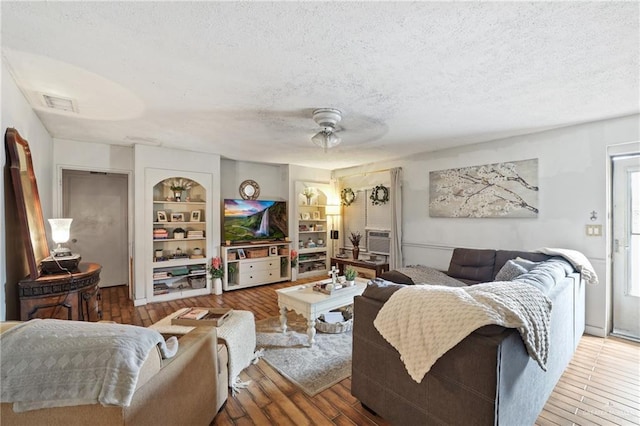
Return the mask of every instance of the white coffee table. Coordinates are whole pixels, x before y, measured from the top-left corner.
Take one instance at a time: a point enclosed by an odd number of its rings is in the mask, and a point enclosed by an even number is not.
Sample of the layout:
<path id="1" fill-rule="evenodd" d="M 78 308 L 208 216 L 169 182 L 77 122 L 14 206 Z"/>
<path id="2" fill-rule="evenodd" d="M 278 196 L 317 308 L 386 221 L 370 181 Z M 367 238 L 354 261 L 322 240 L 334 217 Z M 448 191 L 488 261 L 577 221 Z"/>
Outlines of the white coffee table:
<path id="1" fill-rule="evenodd" d="M 276 290 L 280 312 L 280 318 L 283 334 L 287 329 L 287 310 L 293 310 L 307 319 L 307 334 L 310 347 L 315 343 L 315 336 L 316 332 L 315 327 L 316 319 L 322 314 L 330 312 L 332 310 L 352 304 L 355 296 L 361 295 L 366 287 L 369 280 L 362 278 L 356 278 L 355 285 L 337 290 L 330 295 L 321 292 L 313 291 L 312 286 L 318 282 L 294 286 Z M 327 280 L 322 280 L 322 282 L 327 282 Z"/>

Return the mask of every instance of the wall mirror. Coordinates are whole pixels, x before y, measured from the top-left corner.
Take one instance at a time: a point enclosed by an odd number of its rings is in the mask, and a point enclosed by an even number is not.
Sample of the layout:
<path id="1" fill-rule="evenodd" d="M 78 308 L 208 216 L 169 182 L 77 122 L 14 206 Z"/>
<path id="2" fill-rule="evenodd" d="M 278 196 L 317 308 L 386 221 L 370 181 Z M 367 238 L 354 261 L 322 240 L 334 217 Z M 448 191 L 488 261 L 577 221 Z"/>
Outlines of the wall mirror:
<path id="1" fill-rule="evenodd" d="M 25 246 L 30 279 L 37 279 L 40 275 L 40 265 L 43 259 L 49 256 L 49 252 L 41 205 L 28 142 L 20 136 L 16 129 L 8 128 L 5 135 L 5 142 L 7 147 L 10 172 L 15 195 L 21 229 L 21 233 Z"/>
<path id="2" fill-rule="evenodd" d="M 253 200 L 257 199 L 260 193 L 260 188 L 258 184 L 253 180 L 246 180 L 241 183 L 239 190 L 241 197 L 246 200 Z"/>

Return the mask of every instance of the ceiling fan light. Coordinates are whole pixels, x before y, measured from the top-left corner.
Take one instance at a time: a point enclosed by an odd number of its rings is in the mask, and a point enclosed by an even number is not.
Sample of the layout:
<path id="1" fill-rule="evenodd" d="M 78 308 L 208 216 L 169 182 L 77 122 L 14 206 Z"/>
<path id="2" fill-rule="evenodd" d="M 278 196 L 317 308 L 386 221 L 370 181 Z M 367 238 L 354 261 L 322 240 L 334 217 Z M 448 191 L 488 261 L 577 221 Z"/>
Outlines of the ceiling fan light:
<path id="1" fill-rule="evenodd" d="M 321 147 L 326 151 L 327 149 L 332 148 L 336 146 L 341 143 L 341 139 L 332 132 L 324 130 L 319 132 L 311 138 L 312 142 L 317 145 Z"/>

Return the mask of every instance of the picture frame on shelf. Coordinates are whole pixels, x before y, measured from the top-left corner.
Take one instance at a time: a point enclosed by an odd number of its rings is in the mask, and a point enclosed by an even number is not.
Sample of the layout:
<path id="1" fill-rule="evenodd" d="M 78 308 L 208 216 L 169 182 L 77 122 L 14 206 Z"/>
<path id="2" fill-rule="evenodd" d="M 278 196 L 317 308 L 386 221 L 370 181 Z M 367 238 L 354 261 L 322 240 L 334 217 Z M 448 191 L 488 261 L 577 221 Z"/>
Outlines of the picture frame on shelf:
<path id="1" fill-rule="evenodd" d="M 304 220 L 310 220 L 311 218 L 310 213 L 308 212 L 305 212 L 301 213 L 301 219 Z"/>
<path id="2" fill-rule="evenodd" d="M 278 254 L 278 247 L 276 246 L 270 246 L 269 249 L 269 256 L 277 256 Z"/>
<path id="3" fill-rule="evenodd" d="M 167 215 L 166 211 L 163 211 L 161 210 L 156 212 L 156 221 L 159 222 L 167 222 Z"/>
<path id="4" fill-rule="evenodd" d="M 313 220 L 320 220 L 320 212 L 318 211 L 313 211 L 312 214 Z"/>
<path id="5" fill-rule="evenodd" d="M 201 214 L 200 210 L 193 210 L 195 211 L 191 211 L 190 221 L 193 222 L 200 222 L 201 218 Z"/>
<path id="6" fill-rule="evenodd" d="M 238 258 L 241 259 L 246 259 L 246 255 L 244 249 L 240 248 L 237 249 Z"/>
<path id="7" fill-rule="evenodd" d="M 184 214 L 182 213 L 172 213 L 171 216 L 171 222 L 184 222 Z"/>

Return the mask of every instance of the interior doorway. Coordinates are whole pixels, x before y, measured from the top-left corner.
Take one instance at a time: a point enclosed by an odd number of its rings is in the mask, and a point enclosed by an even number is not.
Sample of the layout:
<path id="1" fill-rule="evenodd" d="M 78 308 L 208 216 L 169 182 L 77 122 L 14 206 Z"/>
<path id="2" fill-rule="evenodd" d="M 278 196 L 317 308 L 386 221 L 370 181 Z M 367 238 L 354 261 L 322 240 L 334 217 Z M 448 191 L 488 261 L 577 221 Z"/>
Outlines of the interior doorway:
<path id="1" fill-rule="evenodd" d="M 106 287 L 129 284 L 128 204 L 128 174 L 67 170 L 62 170 L 62 199 L 63 217 L 73 218 L 69 246 L 73 253 L 81 254 L 83 262 L 93 262 L 101 264 L 100 287 Z"/>
<path id="2" fill-rule="evenodd" d="M 613 299 L 613 333 L 620 336 L 640 341 L 640 153 L 636 154 L 612 157 L 613 185 L 612 192 L 613 212 L 612 219 L 613 231 L 612 235 L 613 285 L 612 289 Z"/>

